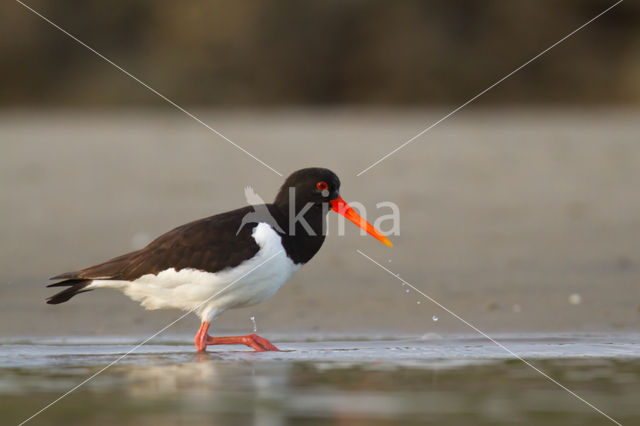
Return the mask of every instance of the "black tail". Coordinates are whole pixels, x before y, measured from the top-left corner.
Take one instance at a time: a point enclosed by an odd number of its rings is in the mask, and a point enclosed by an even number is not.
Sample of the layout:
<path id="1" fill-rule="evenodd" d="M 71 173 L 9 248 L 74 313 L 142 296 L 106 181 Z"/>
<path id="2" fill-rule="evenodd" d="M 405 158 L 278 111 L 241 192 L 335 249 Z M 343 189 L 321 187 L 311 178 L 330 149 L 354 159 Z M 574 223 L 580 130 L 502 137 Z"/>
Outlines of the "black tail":
<path id="1" fill-rule="evenodd" d="M 91 279 L 67 279 L 67 280 L 60 282 L 48 285 L 47 287 L 52 287 L 67 286 L 69 287 L 60 292 L 48 298 L 46 301 L 49 304 L 57 304 L 62 303 L 67 301 L 74 296 L 80 293 L 86 292 L 92 290 L 84 290 L 85 287 L 89 285 L 92 281 Z"/>

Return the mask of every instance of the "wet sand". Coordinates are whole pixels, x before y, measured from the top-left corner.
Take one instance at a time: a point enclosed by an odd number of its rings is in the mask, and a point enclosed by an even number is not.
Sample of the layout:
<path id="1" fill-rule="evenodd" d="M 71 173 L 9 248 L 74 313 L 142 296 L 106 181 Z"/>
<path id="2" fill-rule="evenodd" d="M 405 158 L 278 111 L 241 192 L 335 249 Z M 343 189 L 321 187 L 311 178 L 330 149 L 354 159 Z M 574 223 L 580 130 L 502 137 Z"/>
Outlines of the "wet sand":
<path id="1" fill-rule="evenodd" d="M 259 306 L 225 313 L 212 327 L 216 334 L 249 333 L 255 315 L 259 333 L 277 342 L 283 352 L 258 354 L 227 346 L 202 356 L 194 353 L 191 339 L 199 323 L 193 315 L 181 321 L 33 420 L 33 424 L 153 424 L 408 424 L 606 424 L 608 420 L 460 321 L 356 253 L 358 248 L 624 424 L 640 423 L 637 401 L 639 379 L 640 273 L 640 126 L 636 110 L 462 112 L 359 178 L 355 174 L 448 111 L 379 111 L 353 110 L 242 112 L 199 111 L 200 117 L 284 174 L 311 165 L 327 166 L 341 175 L 343 197 L 370 206 L 369 219 L 374 219 L 376 202 L 393 201 L 401 208 L 401 236 L 392 236 L 393 250 L 349 227 L 346 236 L 337 236 L 333 220 L 325 248 L 270 300 Z M 64 305 L 48 306 L 43 300 L 53 292 L 43 286 L 49 276 L 90 265 L 138 247 L 147 240 L 184 222 L 244 205 L 243 187 L 251 184 L 264 199 L 271 199 L 282 179 L 188 119 L 170 111 L 0 113 L 0 199 L 0 420 L 15 425 L 182 315 L 175 311 L 146 311 L 118 293 L 105 290 L 80 295 Z"/>
<path id="2" fill-rule="evenodd" d="M 392 250 L 348 225 L 346 237 L 336 236 L 336 221 L 330 222 L 330 235 L 321 252 L 270 300 L 259 306 L 226 313 L 214 324 L 218 333 L 250 331 L 249 317 L 255 314 L 260 330 L 267 333 L 313 332 L 326 333 L 382 332 L 419 335 L 429 332 L 471 332 L 466 326 L 414 292 L 406 293 L 401 284 L 354 251 L 358 248 L 486 332 L 637 330 L 640 323 L 640 196 L 640 125 L 637 110 L 592 110 L 460 112 L 359 178 L 355 174 L 441 116 L 445 111 L 396 111 L 342 110 L 246 112 L 197 111 L 203 119 L 284 174 L 305 166 L 320 165 L 333 169 L 341 176 L 343 197 L 369 206 L 369 219 L 376 217 L 375 203 L 390 200 L 401 208 L 401 235 L 392 237 Z M 53 292 L 43 286 L 49 276 L 93 264 L 138 247 L 141 243 L 187 221 L 244 205 L 243 186 L 250 185 L 267 200 L 274 196 L 281 178 L 177 111 L 124 111 L 114 112 L 0 113 L 0 191 L 3 207 L 0 211 L 0 336 L 115 335 L 152 333 L 180 315 L 171 311 L 146 312 L 121 294 L 105 290 L 84 294 L 61 306 L 46 306 L 43 300 Z M 173 332 L 191 334 L 198 326 L 192 316 L 175 325 Z M 580 304 L 569 303 L 577 293 Z"/>

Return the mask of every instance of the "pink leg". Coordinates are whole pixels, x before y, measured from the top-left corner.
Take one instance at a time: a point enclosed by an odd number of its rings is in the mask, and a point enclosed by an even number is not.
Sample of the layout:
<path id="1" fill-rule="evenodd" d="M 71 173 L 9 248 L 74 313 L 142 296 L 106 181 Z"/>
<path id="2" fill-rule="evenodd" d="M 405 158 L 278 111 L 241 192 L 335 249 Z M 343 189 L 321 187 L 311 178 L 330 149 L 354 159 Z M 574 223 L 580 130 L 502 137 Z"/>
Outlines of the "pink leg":
<path id="1" fill-rule="evenodd" d="M 261 337 L 256 334 L 251 334 L 243 336 L 236 336 L 214 337 L 208 335 L 207 332 L 210 324 L 204 321 L 195 337 L 195 344 L 198 351 L 205 351 L 208 344 L 209 345 L 221 345 L 242 344 L 250 347 L 257 351 L 278 351 L 279 349 L 266 339 Z"/>
<path id="2" fill-rule="evenodd" d="M 207 336 L 207 344 L 212 345 L 242 344 L 250 347 L 257 351 L 279 351 L 279 349 L 266 339 L 261 337 L 256 334 L 251 334 L 243 336 L 235 336 L 215 337 Z"/>
<path id="3" fill-rule="evenodd" d="M 210 323 L 208 322 L 202 322 L 202 323 L 194 339 L 196 348 L 198 352 L 202 352 L 206 351 L 207 343 L 207 337 L 208 337 L 207 333 Z"/>

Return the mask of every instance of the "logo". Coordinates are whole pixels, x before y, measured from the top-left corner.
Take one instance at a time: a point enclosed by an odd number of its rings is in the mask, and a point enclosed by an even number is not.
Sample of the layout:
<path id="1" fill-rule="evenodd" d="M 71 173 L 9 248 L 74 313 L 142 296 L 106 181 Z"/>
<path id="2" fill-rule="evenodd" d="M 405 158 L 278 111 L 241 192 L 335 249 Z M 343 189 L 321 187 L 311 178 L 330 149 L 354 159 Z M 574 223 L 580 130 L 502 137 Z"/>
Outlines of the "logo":
<path id="1" fill-rule="evenodd" d="M 245 200 L 253 207 L 253 211 L 248 213 L 244 216 L 236 234 L 237 235 L 247 223 L 259 223 L 261 222 L 266 223 L 279 233 L 284 233 L 284 232 L 270 213 L 264 201 L 254 190 L 251 186 L 247 186 L 244 190 Z"/>
<path id="2" fill-rule="evenodd" d="M 308 203 L 304 206 L 298 212 L 294 211 L 295 201 L 295 188 L 289 188 L 289 221 L 286 232 L 272 215 L 263 199 L 254 190 L 250 185 L 244 188 L 245 198 L 248 204 L 252 206 L 253 210 L 245 214 L 237 230 L 236 235 L 249 223 L 266 223 L 279 233 L 294 236 L 297 223 L 310 235 L 315 235 L 314 231 L 305 219 L 304 214 L 313 207 L 313 203 Z M 399 208 L 395 203 L 388 201 L 376 202 L 376 209 L 389 208 L 391 213 L 377 216 L 372 227 L 381 230 L 376 233 L 383 236 L 400 235 L 400 213 Z M 367 228 L 367 214 L 365 206 L 358 202 L 351 202 L 342 210 L 330 209 L 338 212 L 338 236 L 345 236 L 345 218 L 357 224 L 361 229 L 361 236 L 371 232 Z M 322 234 L 327 235 L 326 225 L 322 230 Z M 390 226 L 381 226 L 384 224 L 390 224 Z M 354 221 L 353 215 L 357 216 Z"/>

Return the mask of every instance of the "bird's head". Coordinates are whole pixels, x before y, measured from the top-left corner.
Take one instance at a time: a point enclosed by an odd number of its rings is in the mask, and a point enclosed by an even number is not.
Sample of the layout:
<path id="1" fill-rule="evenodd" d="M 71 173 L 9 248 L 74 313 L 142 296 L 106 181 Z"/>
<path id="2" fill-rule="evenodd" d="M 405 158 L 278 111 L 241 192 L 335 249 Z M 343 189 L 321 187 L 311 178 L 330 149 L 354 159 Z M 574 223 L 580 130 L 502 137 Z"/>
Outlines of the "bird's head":
<path id="1" fill-rule="evenodd" d="M 287 211 L 293 202 L 296 212 L 300 211 L 310 204 L 313 209 L 323 208 L 325 212 L 332 210 L 345 217 L 374 237 L 388 246 L 392 245 L 390 241 L 376 229 L 354 211 L 340 196 L 340 181 L 337 175 L 327 168 L 306 168 L 297 171 L 288 176 L 277 195 L 274 204 Z"/>
<path id="2" fill-rule="evenodd" d="M 284 183 L 281 187 L 276 197 L 275 204 L 280 205 L 289 205 L 295 196 L 295 202 L 296 210 L 299 210 L 309 203 L 318 206 L 324 204 L 328 204 L 339 197 L 340 181 L 336 174 L 329 170 L 324 168 L 306 168 L 297 171 L 288 176 Z"/>

